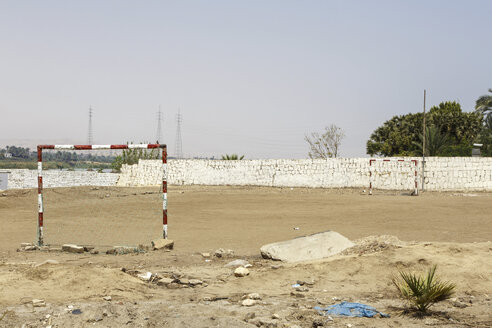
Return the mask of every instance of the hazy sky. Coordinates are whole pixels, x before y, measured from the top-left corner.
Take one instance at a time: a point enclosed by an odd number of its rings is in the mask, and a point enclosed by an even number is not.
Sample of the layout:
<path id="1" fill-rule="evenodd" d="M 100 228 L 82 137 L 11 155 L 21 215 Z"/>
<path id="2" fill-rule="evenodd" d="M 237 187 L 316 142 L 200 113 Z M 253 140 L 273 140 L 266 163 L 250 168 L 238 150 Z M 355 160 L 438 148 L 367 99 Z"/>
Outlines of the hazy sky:
<path id="1" fill-rule="evenodd" d="M 303 136 L 333 123 L 344 129 L 346 134 L 341 149 L 342 157 L 365 156 L 365 144 L 372 131 L 392 116 L 422 110 L 423 88 L 428 89 L 428 106 L 447 100 L 458 100 L 467 111 L 472 110 L 476 99 L 492 87 L 492 1 L 242 1 L 0 1 L 0 143 L 28 139 L 34 142 L 65 142 L 85 144 L 87 139 L 89 105 L 94 108 L 93 126 L 95 143 L 104 144 L 131 141 L 154 141 L 156 136 L 156 115 L 160 103 L 163 114 L 163 142 L 168 144 L 172 156 L 175 148 L 176 114 L 179 107 L 183 115 L 182 131 L 183 151 L 187 156 L 208 156 L 234 153 L 245 154 L 247 158 L 306 158 L 308 149 Z"/>

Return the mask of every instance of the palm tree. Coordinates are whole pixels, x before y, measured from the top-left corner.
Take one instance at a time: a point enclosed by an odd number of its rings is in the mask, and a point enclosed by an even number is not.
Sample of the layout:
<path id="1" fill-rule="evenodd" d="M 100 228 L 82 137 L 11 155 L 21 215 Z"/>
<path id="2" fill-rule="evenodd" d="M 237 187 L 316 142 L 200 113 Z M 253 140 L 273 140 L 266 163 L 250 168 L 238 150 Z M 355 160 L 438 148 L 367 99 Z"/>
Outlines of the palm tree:
<path id="1" fill-rule="evenodd" d="M 243 155 L 239 157 L 237 156 L 239 155 L 235 154 L 230 155 L 226 154 L 227 155 L 222 155 L 222 160 L 242 160 L 244 157 L 244 155 Z"/>
<path id="2" fill-rule="evenodd" d="M 430 126 L 426 128 L 426 139 L 425 156 L 439 156 L 443 149 L 450 144 L 450 140 L 447 134 L 441 134 L 440 129 L 435 126 Z M 412 142 L 419 150 L 422 155 L 423 141 L 423 135 L 419 133 L 420 142 Z"/>
<path id="3" fill-rule="evenodd" d="M 484 114 L 487 114 L 487 117 L 490 117 L 492 114 L 492 95 L 483 95 L 477 99 L 475 107 L 476 110 L 479 111 Z M 488 89 L 489 92 L 492 93 L 492 89 Z"/>

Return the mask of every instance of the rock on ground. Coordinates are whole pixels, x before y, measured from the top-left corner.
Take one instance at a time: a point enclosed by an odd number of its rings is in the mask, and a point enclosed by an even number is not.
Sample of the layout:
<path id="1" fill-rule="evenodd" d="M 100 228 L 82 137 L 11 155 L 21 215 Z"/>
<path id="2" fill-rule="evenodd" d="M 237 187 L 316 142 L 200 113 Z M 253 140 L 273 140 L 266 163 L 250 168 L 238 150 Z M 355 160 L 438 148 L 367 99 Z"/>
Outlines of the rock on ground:
<path id="1" fill-rule="evenodd" d="M 249 270 L 243 267 L 237 267 L 239 268 L 235 269 L 234 274 L 236 277 L 243 277 L 249 275 Z"/>
<path id="2" fill-rule="evenodd" d="M 354 245 L 350 240 L 338 233 L 333 231 L 327 231 L 286 241 L 274 243 L 262 246 L 260 250 L 263 257 L 269 259 L 278 260 L 286 262 L 297 262 L 321 259 L 337 254 Z"/>
<path id="3" fill-rule="evenodd" d="M 84 247 L 75 245 L 73 244 L 66 244 L 62 245 L 62 251 L 72 253 L 84 253 Z"/>
<path id="4" fill-rule="evenodd" d="M 174 241 L 169 239 L 159 239 L 152 241 L 152 244 L 153 250 L 168 249 L 170 250 L 173 249 L 174 245 Z"/>

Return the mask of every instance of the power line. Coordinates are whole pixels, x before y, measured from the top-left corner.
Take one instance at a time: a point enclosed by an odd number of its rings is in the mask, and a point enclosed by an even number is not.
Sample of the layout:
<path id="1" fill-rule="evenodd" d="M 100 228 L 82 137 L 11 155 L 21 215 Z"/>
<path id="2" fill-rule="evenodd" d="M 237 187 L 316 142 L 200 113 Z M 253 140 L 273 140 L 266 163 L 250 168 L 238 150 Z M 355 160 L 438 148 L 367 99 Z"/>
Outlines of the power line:
<path id="1" fill-rule="evenodd" d="M 161 125 L 162 119 L 161 107 L 159 104 L 159 110 L 157 114 L 157 124 L 156 139 L 155 139 L 157 144 L 158 143 L 161 141 L 162 141 L 162 129 Z"/>
<path id="2" fill-rule="evenodd" d="M 179 109 L 178 108 L 178 113 L 176 117 L 177 128 L 176 130 L 175 149 L 175 157 L 178 158 L 183 158 L 182 144 L 181 127 L 182 120 L 182 116 Z"/>
<path id="3" fill-rule="evenodd" d="M 93 143 L 93 131 L 92 122 L 93 110 L 90 105 L 89 110 L 89 117 L 88 132 L 88 136 L 87 143 L 88 145 L 92 145 Z"/>

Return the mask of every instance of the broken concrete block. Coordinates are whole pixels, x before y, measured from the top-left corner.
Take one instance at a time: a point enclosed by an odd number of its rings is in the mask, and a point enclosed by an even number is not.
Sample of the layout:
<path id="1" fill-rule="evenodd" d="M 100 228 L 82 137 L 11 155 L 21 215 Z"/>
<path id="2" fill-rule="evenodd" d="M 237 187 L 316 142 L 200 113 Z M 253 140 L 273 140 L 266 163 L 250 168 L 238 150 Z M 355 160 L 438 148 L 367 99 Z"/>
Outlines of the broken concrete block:
<path id="1" fill-rule="evenodd" d="M 62 245 L 62 251 L 72 253 L 84 253 L 84 247 L 75 245 L 73 244 L 66 244 Z"/>
<path id="2" fill-rule="evenodd" d="M 247 307 L 255 305 L 258 302 L 255 300 L 249 299 L 245 299 L 247 300 L 242 301 L 242 305 L 245 306 L 249 306 Z"/>
<path id="3" fill-rule="evenodd" d="M 262 246 L 260 250 L 263 257 L 264 258 L 289 262 L 297 262 L 321 259 L 337 254 L 348 248 L 355 246 L 350 240 L 338 233 L 333 231 L 328 231 L 286 241 L 274 243 Z"/>
<path id="4" fill-rule="evenodd" d="M 235 269 L 234 274 L 237 277 L 243 277 L 249 275 L 249 270 L 243 267 L 239 267 Z"/>
<path id="5" fill-rule="evenodd" d="M 201 280 L 197 279 L 189 279 L 189 284 L 193 286 L 197 285 L 201 285 L 203 282 Z"/>
<path id="6" fill-rule="evenodd" d="M 174 245 L 174 241 L 169 239 L 159 239 L 152 241 L 152 244 L 153 250 L 168 249 L 170 250 L 173 249 Z"/>
<path id="7" fill-rule="evenodd" d="M 33 307 L 42 307 L 46 306 L 45 301 L 41 299 L 33 299 L 32 301 Z"/>

